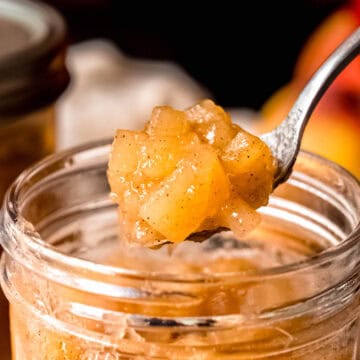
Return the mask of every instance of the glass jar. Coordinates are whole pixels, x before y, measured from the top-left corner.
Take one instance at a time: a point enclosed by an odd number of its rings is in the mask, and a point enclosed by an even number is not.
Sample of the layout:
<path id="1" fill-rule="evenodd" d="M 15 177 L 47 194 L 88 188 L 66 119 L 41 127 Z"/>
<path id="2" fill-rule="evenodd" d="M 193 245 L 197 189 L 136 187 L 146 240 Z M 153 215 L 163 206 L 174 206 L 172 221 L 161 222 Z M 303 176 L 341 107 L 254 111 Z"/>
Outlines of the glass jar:
<path id="1" fill-rule="evenodd" d="M 69 77 L 64 64 L 65 52 L 65 26 L 61 17 L 52 9 L 47 6 L 24 0 L 0 0 L 0 175 L 0 200 L 1 202 L 6 189 L 21 171 L 33 163 L 54 151 L 54 103 L 67 86 Z M 10 351 L 7 316 L 8 308 L 5 298 L 0 291 L 0 341 L 0 359 L 10 359 Z"/>
<path id="2" fill-rule="evenodd" d="M 240 242 L 232 239 L 230 233 L 215 236 L 202 243 L 185 242 L 178 246 L 166 245 L 157 250 L 124 246 L 118 238 L 116 207 L 111 201 L 106 176 L 107 162 L 110 144 L 98 143 L 52 156 L 24 172 L 10 188 L 4 202 L 2 244 L 5 250 L 1 264 L 1 284 L 11 304 L 11 332 L 14 360 L 65 359 L 69 360 L 152 359 L 261 359 L 348 360 L 357 358 L 358 351 L 360 284 L 360 184 L 340 167 L 310 153 L 300 153 L 292 177 L 275 191 L 268 206 L 261 209 L 263 220 L 258 229 Z"/>

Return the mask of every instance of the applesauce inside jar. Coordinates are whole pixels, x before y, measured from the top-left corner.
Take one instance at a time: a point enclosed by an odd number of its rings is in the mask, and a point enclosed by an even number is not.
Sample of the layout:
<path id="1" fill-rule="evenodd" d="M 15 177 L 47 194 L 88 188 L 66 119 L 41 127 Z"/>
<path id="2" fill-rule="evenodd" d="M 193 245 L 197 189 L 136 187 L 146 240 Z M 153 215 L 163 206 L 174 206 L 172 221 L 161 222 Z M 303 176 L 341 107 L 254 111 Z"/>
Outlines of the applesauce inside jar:
<path id="1" fill-rule="evenodd" d="M 6 235 L 1 239 L 6 252 L 2 260 L 2 285 L 11 303 L 11 324 L 14 359 L 186 359 L 320 359 L 343 360 L 356 358 L 359 327 L 359 219 L 360 193 L 358 183 L 343 170 L 325 160 L 306 153 L 300 155 L 291 179 L 272 195 L 268 206 L 260 209 L 263 219 L 259 227 L 240 241 L 234 239 L 230 232 L 218 234 L 202 243 L 186 242 L 174 245 L 168 244 L 156 250 L 124 244 L 118 234 L 116 207 L 108 197 L 109 190 L 105 176 L 109 144 L 96 144 L 53 156 L 25 173 L 9 191 L 5 202 L 3 223 Z"/>

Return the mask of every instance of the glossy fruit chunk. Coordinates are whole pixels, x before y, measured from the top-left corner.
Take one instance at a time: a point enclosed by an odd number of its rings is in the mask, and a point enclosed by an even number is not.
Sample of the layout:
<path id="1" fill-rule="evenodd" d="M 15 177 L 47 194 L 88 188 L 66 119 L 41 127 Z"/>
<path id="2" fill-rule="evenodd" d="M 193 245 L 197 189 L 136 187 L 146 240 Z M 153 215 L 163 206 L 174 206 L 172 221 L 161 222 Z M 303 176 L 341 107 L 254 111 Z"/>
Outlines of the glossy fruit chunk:
<path id="1" fill-rule="evenodd" d="M 242 236 L 257 225 L 260 218 L 254 209 L 267 203 L 272 187 L 274 164 L 270 151 L 260 139 L 246 132 L 232 122 L 228 114 L 210 100 L 205 100 L 184 111 L 179 111 L 167 106 L 156 107 L 143 132 L 122 130 L 117 131 L 113 144 L 109 162 L 108 176 L 113 198 L 119 205 L 119 221 L 123 237 L 129 241 L 140 243 L 146 246 L 153 246 L 165 241 L 178 242 L 187 238 L 191 233 L 221 226 L 230 227 L 238 236 Z"/>
<path id="2" fill-rule="evenodd" d="M 239 196 L 255 209 L 267 204 L 268 198 L 272 190 L 274 167 L 274 162 L 270 151 L 266 144 L 257 137 L 244 131 L 239 131 L 233 139 L 224 149 L 220 157 L 225 170 L 229 176 L 232 184 L 233 196 L 235 197 Z"/>
<path id="3" fill-rule="evenodd" d="M 212 210 L 218 211 L 220 205 L 224 203 L 228 196 L 228 183 L 224 171 L 216 154 L 213 150 L 204 146 L 200 146 L 194 149 L 194 154 L 189 155 L 179 163 L 176 170 L 162 181 L 159 187 L 150 194 L 149 198 L 145 201 L 140 210 L 140 216 L 170 241 L 175 242 L 182 241 L 199 227 L 202 222 Z M 216 184 L 223 184 L 221 188 Z"/>
<path id="4" fill-rule="evenodd" d="M 234 137 L 240 128 L 236 125 L 232 124 L 230 116 L 219 106 L 215 105 L 211 100 L 204 100 L 185 111 L 185 113 L 189 120 L 196 130 L 202 141 L 208 143 L 216 148 L 222 148 Z"/>

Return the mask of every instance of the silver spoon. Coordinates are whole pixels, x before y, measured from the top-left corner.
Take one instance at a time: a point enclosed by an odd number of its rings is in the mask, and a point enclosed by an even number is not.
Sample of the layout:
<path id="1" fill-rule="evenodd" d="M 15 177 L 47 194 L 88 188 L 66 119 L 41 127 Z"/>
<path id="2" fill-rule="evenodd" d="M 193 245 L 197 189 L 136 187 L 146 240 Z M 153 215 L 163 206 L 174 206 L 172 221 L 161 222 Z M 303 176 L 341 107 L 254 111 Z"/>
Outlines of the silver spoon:
<path id="1" fill-rule="evenodd" d="M 274 189 L 289 178 L 294 164 L 298 155 L 303 134 L 307 123 L 310 118 L 313 111 L 327 89 L 339 74 L 360 52 L 360 28 L 358 28 L 335 50 L 313 75 L 302 91 L 288 114 L 283 122 L 271 132 L 263 134 L 261 138 L 269 147 L 273 155 L 277 162 L 277 170 L 275 175 L 273 187 Z M 217 229 L 207 230 L 191 234 L 187 239 L 193 241 L 200 242 L 219 232 L 229 229 L 222 227 Z"/>
<path id="2" fill-rule="evenodd" d="M 290 175 L 300 149 L 300 145 L 306 125 L 314 109 L 322 97 L 323 94 L 338 75 L 360 52 L 360 28 L 358 28 L 335 50 L 313 75 L 300 94 L 284 121 L 276 128 L 271 132 L 263 134 L 261 138 L 269 147 L 273 155 L 277 161 L 277 170 L 274 181 L 274 188 L 288 179 Z"/>

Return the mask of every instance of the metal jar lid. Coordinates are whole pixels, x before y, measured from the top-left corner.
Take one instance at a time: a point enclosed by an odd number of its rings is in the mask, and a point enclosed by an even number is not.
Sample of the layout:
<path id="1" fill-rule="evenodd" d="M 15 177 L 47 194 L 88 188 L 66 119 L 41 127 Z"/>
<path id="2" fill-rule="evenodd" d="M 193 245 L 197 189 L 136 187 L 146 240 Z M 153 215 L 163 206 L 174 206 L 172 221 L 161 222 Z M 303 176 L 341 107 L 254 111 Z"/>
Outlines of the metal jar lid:
<path id="1" fill-rule="evenodd" d="M 66 28 L 62 17 L 52 8 L 44 4 L 26 0 L 0 0 L 0 123 L 3 116 L 17 115 L 35 110 L 47 105 L 56 100 L 69 83 L 69 75 L 65 66 L 65 36 Z"/>

